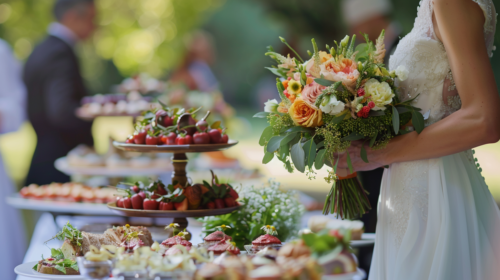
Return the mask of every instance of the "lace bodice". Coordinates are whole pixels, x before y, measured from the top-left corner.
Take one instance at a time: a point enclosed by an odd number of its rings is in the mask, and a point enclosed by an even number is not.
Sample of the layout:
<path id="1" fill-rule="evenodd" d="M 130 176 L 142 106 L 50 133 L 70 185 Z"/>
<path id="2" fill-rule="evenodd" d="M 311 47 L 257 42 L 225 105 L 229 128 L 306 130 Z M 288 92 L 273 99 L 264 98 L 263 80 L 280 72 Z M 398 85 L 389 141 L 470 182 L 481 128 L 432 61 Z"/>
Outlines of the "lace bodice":
<path id="1" fill-rule="evenodd" d="M 409 79 L 399 83 L 401 99 L 405 100 L 419 95 L 414 106 L 421 108 L 423 113 L 430 112 L 429 117 L 426 121 L 426 126 L 440 120 L 459 109 L 462 104 L 456 88 L 444 46 L 434 35 L 434 29 L 432 21 L 433 9 L 433 0 L 421 0 L 413 30 L 401 40 L 395 52 L 391 57 L 389 63 L 389 67 L 392 71 L 402 64 L 409 70 Z M 484 35 L 488 54 L 492 56 L 495 49 L 493 45 L 497 15 L 492 0 L 470 0 L 477 3 L 485 13 Z"/>

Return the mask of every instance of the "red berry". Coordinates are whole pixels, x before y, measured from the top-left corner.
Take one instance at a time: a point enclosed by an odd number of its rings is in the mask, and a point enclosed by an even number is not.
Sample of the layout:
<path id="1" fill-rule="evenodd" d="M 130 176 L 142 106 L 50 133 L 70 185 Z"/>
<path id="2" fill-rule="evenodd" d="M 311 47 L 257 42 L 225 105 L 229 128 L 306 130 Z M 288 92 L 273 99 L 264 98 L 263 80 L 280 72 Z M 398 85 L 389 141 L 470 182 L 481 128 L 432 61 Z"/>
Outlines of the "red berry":
<path id="1" fill-rule="evenodd" d="M 134 185 L 134 186 L 131 187 L 131 190 L 135 193 L 139 193 L 140 191 L 139 187 Z"/>
<path id="2" fill-rule="evenodd" d="M 372 101 L 371 100 L 368 104 L 369 109 L 370 108 L 374 108 L 375 107 L 375 103 Z"/>
<path id="3" fill-rule="evenodd" d="M 211 143 L 220 143 L 222 137 L 220 131 L 217 129 L 212 129 L 207 133 L 209 134 Z"/>
<path id="4" fill-rule="evenodd" d="M 147 133 L 145 129 L 143 129 L 138 132 L 134 133 L 134 140 L 135 144 L 145 144 L 146 137 Z"/>
<path id="5" fill-rule="evenodd" d="M 142 191 L 141 190 L 138 194 L 144 199 L 146 198 L 146 194 Z"/>
<path id="6" fill-rule="evenodd" d="M 174 207 L 174 203 L 172 202 L 160 202 L 159 205 L 159 210 L 164 210 L 164 211 L 166 210 L 167 211 L 176 209 Z"/>
<path id="7" fill-rule="evenodd" d="M 365 91 L 364 88 L 359 88 L 357 92 L 358 96 L 364 96 L 365 95 Z"/>
<path id="8" fill-rule="evenodd" d="M 134 208 L 132 206 L 132 204 L 131 199 L 128 197 L 124 197 L 123 200 L 123 208 L 130 209 Z"/>
<path id="9" fill-rule="evenodd" d="M 123 202 L 123 198 L 119 198 L 116 203 L 116 206 L 120 208 L 124 208 Z"/>
<path id="10" fill-rule="evenodd" d="M 216 199 L 215 199 L 214 203 L 215 202 L 216 209 L 221 209 L 226 207 L 224 200 L 220 198 Z"/>
<path id="11" fill-rule="evenodd" d="M 208 209 L 215 209 L 216 207 L 215 203 L 213 201 L 209 201 L 211 202 L 208 202 L 206 206 L 207 206 Z"/>
<path id="12" fill-rule="evenodd" d="M 173 125 L 173 121 L 172 118 L 168 116 L 164 116 L 163 119 L 163 125 L 164 127 L 168 127 Z"/>
<path id="13" fill-rule="evenodd" d="M 359 117 L 363 117 L 363 111 L 361 110 L 357 112 L 357 116 Z"/>
<path id="14" fill-rule="evenodd" d="M 178 135 L 175 141 L 177 145 L 185 145 L 186 143 L 186 138 L 183 136 L 179 135 L 179 137 Z"/>
<path id="15" fill-rule="evenodd" d="M 236 201 L 231 196 L 227 196 L 229 197 L 224 198 L 224 200 L 226 207 L 232 207 L 236 205 Z"/>
<path id="16" fill-rule="evenodd" d="M 369 113 L 370 109 L 370 107 L 368 106 L 364 106 L 362 109 L 364 113 Z"/>
<path id="17" fill-rule="evenodd" d="M 145 139 L 146 144 L 149 145 L 155 145 L 159 144 L 158 141 L 157 137 L 149 135 L 147 135 Z"/>
<path id="18" fill-rule="evenodd" d="M 144 199 L 143 198 L 140 194 L 136 194 L 132 196 L 131 200 L 133 209 L 143 209 L 143 203 Z"/>
<path id="19" fill-rule="evenodd" d="M 196 132 L 193 136 L 193 140 L 194 144 L 209 144 L 210 142 L 210 137 L 208 133 L 204 132 Z"/>
<path id="20" fill-rule="evenodd" d="M 166 144 L 169 145 L 174 145 L 176 144 L 175 141 L 177 137 L 177 134 L 173 132 L 170 132 L 166 137 Z"/>
<path id="21" fill-rule="evenodd" d="M 221 139 L 219 143 L 223 144 L 227 144 L 229 139 L 227 134 L 225 134 L 221 136 Z"/>
<path id="22" fill-rule="evenodd" d="M 134 138 L 135 137 L 131 136 L 127 138 L 125 142 L 125 143 L 130 144 L 135 144 Z"/>
<path id="23" fill-rule="evenodd" d="M 164 187 L 164 185 L 160 184 L 158 184 L 158 187 L 156 192 L 160 195 L 166 195 L 167 193 L 167 192 Z"/>
<path id="24" fill-rule="evenodd" d="M 229 195 L 235 199 L 235 200 L 239 198 L 239 195 L 233 188 L 229 188 Z"/>
<path id="25" fill-rule="evenodd" d="M 160 203 L 153 199 L 145 199 L 143 202 L 143 208 L 146 210 L 158 210 L 159 204 Z"/>

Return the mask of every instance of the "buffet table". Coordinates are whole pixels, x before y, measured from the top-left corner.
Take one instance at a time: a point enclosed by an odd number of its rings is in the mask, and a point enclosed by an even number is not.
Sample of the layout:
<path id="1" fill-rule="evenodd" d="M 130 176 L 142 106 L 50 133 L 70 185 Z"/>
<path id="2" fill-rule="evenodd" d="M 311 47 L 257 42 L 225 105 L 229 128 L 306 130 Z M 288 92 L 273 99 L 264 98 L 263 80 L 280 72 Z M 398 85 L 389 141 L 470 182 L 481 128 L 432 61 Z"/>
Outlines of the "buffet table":
<path id="1" fill-rule="evenodd" d="M 36 261 L 40 260 L 41 255 L 50 255 L 50 250 L 48 246 L 44 245 L 44 242 L 50 239 L 59 231 L 61 227 L 69 221 L 73 225 L 78 228 L 91 224 L 124 224 L 125 217 L 108 217 L 104 216 L 100 217 L 80 216 L 58 216 L 54 221 L 54 217 L 49 213 L 44 213 L 37 222 L 30 244 L 25 256 L 23 263 Z M 154 225 L 165 225 L 170 223 L 173 219 L 163 218 L 138 218 L 130 217 L 128 222 L 135 224 Z M 202 231 L 201 225 L 193 221 L 190 224 L 189 230 L 192 234 L 192 243 L 197 244 L 203 242 L 201 237 Z M 365 246 L 374 244 L 375 234 L 371 233 L 365 233 L 362 240 L 354 241 L 353 247 Z M 314 216 L 321 215 L 321 211 L 310 211 L 305 213 L 302 219 L 301 228 L 307 228 L 307 223 L 310 217 Z M 35 278 L 29 278 L 18 275 L 17 280 L 32 280 Z M 53 239 L 50 244 L 51 246 L 60 241 L 54 240 Z M 155 234 L 153 231 L 153 238 L 155 238 Z M 307 199 L 307 195 L 306 197 L 302 199 Z"/>

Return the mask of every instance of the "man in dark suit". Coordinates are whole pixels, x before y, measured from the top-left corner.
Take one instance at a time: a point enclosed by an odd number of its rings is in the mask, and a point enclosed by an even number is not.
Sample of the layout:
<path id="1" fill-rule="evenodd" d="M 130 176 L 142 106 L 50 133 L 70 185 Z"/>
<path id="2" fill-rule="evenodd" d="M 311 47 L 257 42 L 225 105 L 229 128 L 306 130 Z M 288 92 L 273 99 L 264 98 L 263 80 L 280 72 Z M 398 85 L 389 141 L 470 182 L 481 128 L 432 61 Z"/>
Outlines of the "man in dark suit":
<path id="1" fill-rule="evenodd" d="M 91 133 L 91 122 L 83 121 L 75 117 L 75 109 L 80 105 L 80 101 L 87 93 L 81 76 L 78 60 L 73 49 L 74 45 L 79 41 L 90 37 L 95 29 L 94 20 L 96 12 L 93 0 L 57 0 L 54 6 L 54 15 L 57 21 L 49 26 L 48 35 L 33 51 L 25 65 L 23 73 L 23 79 L 27 89 L 28 97 L 28 117 L 37 135 L 37 144 L 26 181 L 28 183 L 45 184 L 53 182 L 67 182 L 70 178 L 54 168 L 54 161 L 58 158 L 64 156 L 72 149 L 79 144 L 93 145 L 93 139 Z"/>

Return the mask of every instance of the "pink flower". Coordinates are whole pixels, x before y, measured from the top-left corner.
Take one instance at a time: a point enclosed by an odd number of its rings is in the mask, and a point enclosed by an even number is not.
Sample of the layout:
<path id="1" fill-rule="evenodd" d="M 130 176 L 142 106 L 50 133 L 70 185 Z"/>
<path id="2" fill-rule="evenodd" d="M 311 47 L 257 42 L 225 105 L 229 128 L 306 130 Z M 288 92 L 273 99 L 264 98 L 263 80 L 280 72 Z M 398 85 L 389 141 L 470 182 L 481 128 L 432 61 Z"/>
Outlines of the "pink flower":
<path id="1" fill-rule="evenodd" d="M 371 110 L 372 109 L 375 107 L 375 103 L 372 101 L 371 100 L 368 104 L 368 106 Z"/>
<path id="2" fill-rule="evenodd" d="M 317 82 L 313 82 L 303 87 L 302 96 L 303 100 L 313 107 L 316 108 L 315 104 L 318 97 L 326 87 L 316 83 Z"/>

